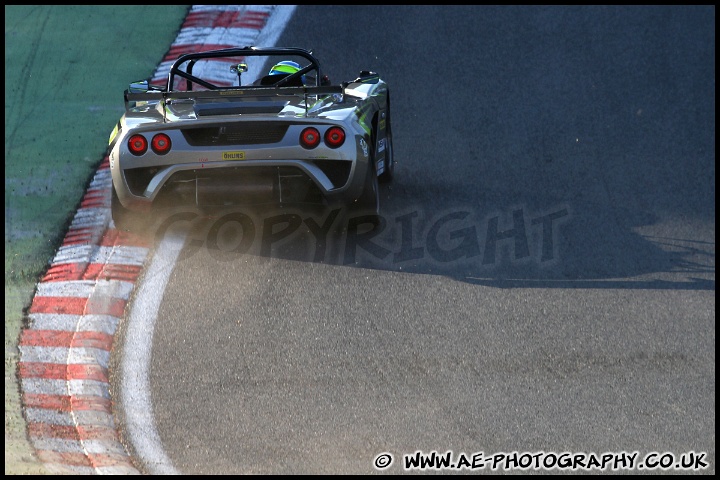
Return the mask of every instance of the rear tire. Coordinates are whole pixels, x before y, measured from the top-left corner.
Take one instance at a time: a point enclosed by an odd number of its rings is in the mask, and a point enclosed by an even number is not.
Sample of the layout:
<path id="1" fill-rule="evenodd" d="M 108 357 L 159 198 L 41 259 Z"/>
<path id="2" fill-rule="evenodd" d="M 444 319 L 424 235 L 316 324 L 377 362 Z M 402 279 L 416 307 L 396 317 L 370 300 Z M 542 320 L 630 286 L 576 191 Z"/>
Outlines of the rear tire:
<path id="1" fill-rule="evenodd" d="M 380 215 L 380 193 L 378 177 L 375 172 L 375 161 L 371 158 L 368 164 L 367 172 L 363 190 L 360 196 L 348 206 L 348 220 L 353 218 L 362 223 L 370 223 L 372 231 L 379 226 L 381 222 Z"/>
<path id="2" fill-rule="evenodd" d="M 375 163 L 373 159 L 368 165 L 365 183 L 362 194 L 354 203 L 353 209 L 358 213 L 379 215 L 380 211 L 380 203 L 379 180 L 375 172 Z"/>
<path id="3" fill-rule="evenodd" d="M 144 232 L 147 225 L 145 220 L 147 217 L 141 214 L 137 214 L 129 210 L 122 205 L 120 201 L 114 186 L 111 186 L 111 216 L 117 230 L 135 233 L 139 233 Z"/>

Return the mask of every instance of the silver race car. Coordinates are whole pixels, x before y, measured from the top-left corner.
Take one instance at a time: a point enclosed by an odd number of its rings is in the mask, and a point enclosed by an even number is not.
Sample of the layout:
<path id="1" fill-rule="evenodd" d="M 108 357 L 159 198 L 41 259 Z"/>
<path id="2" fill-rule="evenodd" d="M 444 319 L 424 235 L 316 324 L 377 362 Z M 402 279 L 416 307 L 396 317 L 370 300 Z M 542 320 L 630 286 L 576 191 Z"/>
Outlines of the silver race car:
<path id="1" fill-rule="evenodd" d="M 392 180 L 394 167 L 390 115 L 390 97 L 388 85 L 374 72 L 364 71 L 354 80 L 334 85 L 322 74 L 319 62 L 310 51 L 297 48 L 269 48 L 244 47 L 183 54 L 170 67 L 166 84 L 157 86 L 145 81 L 132 83 L 124 94 L 126 111 L 111 134 L 109 142 L 109 158 L 112 177 L 112 216 L 117 228 L 126 229 L 134 217 L 143 216 L 157 207 L 206 207 L 261 204 L 294 205 L 316 205 L 345 208 L 347 212 L 379 216 L 379 182 Z"/>

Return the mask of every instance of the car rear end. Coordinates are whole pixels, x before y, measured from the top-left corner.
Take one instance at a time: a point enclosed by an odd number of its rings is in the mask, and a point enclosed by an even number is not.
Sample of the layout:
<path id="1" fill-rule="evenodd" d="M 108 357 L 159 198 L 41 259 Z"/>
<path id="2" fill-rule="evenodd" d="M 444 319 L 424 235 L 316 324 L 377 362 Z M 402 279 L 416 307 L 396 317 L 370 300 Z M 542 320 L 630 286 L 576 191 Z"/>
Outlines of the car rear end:
<path id="1" fill-rule="evenodd" d="M 142 108 L 137 112 L 130 110 L 125 116 L 110 155 L 113 179 L 119 201 L 129 210 L 146 210 L 150 205 L 169 206 L 212 206 L 266 203 L 289 204 L 311 203 L 329 205 L 343 203 L 361 194 L 369 158 L 365 131 L 358 123 L 352 109 L 335 110 L 331 115 L 305 115 L 302 106 L 279 102 L 244 101 L 228 96 L 219 102 L 168 102 L 164 108 Z"/>

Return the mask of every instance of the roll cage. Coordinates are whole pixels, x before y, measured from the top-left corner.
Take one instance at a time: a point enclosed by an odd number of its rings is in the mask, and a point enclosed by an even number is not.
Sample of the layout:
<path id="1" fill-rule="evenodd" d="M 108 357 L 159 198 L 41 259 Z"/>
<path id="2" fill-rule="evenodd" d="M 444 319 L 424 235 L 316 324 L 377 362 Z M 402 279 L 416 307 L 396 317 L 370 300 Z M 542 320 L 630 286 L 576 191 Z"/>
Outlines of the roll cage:
<path id="1" fill-rule="evenodd" d="M 192 84 L 198 84 L 210 90 L 229 87 L 213 84 L 192 74 L 193 68 L 197 61 L 215 58 L 248 57 L 262 57 L 284 59 L 291 57 L 300 57 L 310 62 L 298 71 L 287 76 L 273 83 L 273 87 L 288 86 L 298 82 L 305 75 L 314 71 L 315 86 L 321 86 L 322 80 L 319 61 L 307 50 L 299 48 L 279 47 L 272 47 L 266 48 L 248 46 L 241 48 L 232 48 L 202 52 L 192 53 L 181 55 L 172 65 L 168 75 L 168 81 L 165 90 L 169 92 L 172 91 L 176 76 L 183 78 L 188 82 L 188 91 L 192 91 Z M 242 73 L 247 70 L 247 64 L 239 63 L 231 68 L 237 73 L 239 81 Z M 237 85 L 241 87 L 252 87 L 255 85 Z"/>

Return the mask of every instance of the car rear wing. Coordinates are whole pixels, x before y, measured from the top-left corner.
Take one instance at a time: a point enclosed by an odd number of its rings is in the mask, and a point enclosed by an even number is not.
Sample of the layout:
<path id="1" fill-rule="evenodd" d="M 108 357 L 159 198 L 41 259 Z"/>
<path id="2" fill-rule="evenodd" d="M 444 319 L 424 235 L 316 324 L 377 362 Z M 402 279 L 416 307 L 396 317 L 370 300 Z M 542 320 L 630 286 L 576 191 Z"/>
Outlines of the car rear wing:
<path id="1" fill-rule="evenodd" d="M 255 86 L 241 87 L 233 87 L 224 89 L 203 91 L 182 91 L 168 92 L 151 90 L 146 92 L 139 93 L 128 90 L 124 92 L 125 107 L 127 111 L 136 107 L 153 103 L 159 103 L 164 112 L 167 102 L 188 100 L 198 103 L 210 103 L 214 101 L 225 103 L 229 102 L 255 104 L 264 99 L 266 101 L 272 99 L 274 103 L 281 102 L 283 97 L 294 97 L 301 96 L 305 99 L 306 111 L 316 101 L 317 97 L 331 95 L 345 95 L 345 85 L 310 87 L 259 87 Z M 315 97 L 311 102 L 310 97 Z"/>
<path id="2" fill-rule="evenodd" d="M 177 100 L 190 100 L 196 102 L 211 102 L 215 99 L 224 102 L 231 101 L 238 104 L 250 101 L 258 101 L 272 97 L 276 101 L 280 101 L 279 97 L 304 96 L 307 111 L 310 97 L 317 97 L 331 95 L 345 95 L 365 97 L 368 93 L 368 86 L 381 82 L 376 72 L 362 71 L 359 77 L 352 82 L 344 82 L 340 85 L 329 85 L 329 80 L 321 75 L 320 64 L 310 51 L 299 48 L 275 47 L 264 48 L 249 46 L 247 47 L 222 49 L 181 55 L 173 64 L 170 69 L 166 86 L 151 85 L 149 80 L 131 83 L 129 89 L 124 93 L 126 111 L 136 107 L 150 103 L 160 103 L 164 112 L 167 103 Z M 201 60 L 229 58 L 244 59 L 248 57 L 273 57 L 284 58 L 295 57 L 305 59 L 308 63 L 298 71 L 290 74 L 270 85 L 255 84 L 234 86 L 216 85 L 206 80 L 193 75 L 193 66 Z M 310 72 L 315 72 L 315 85 L 294 86 L 298 81 Z M 186 79 L 187 90 L 172 90 L 177 77 Z M 247 70 L 247 63 L 238 63 L 233 70 L 239 76 Z M 200 86 L 207 90 L 192 90 L 193 85 Z"/>

